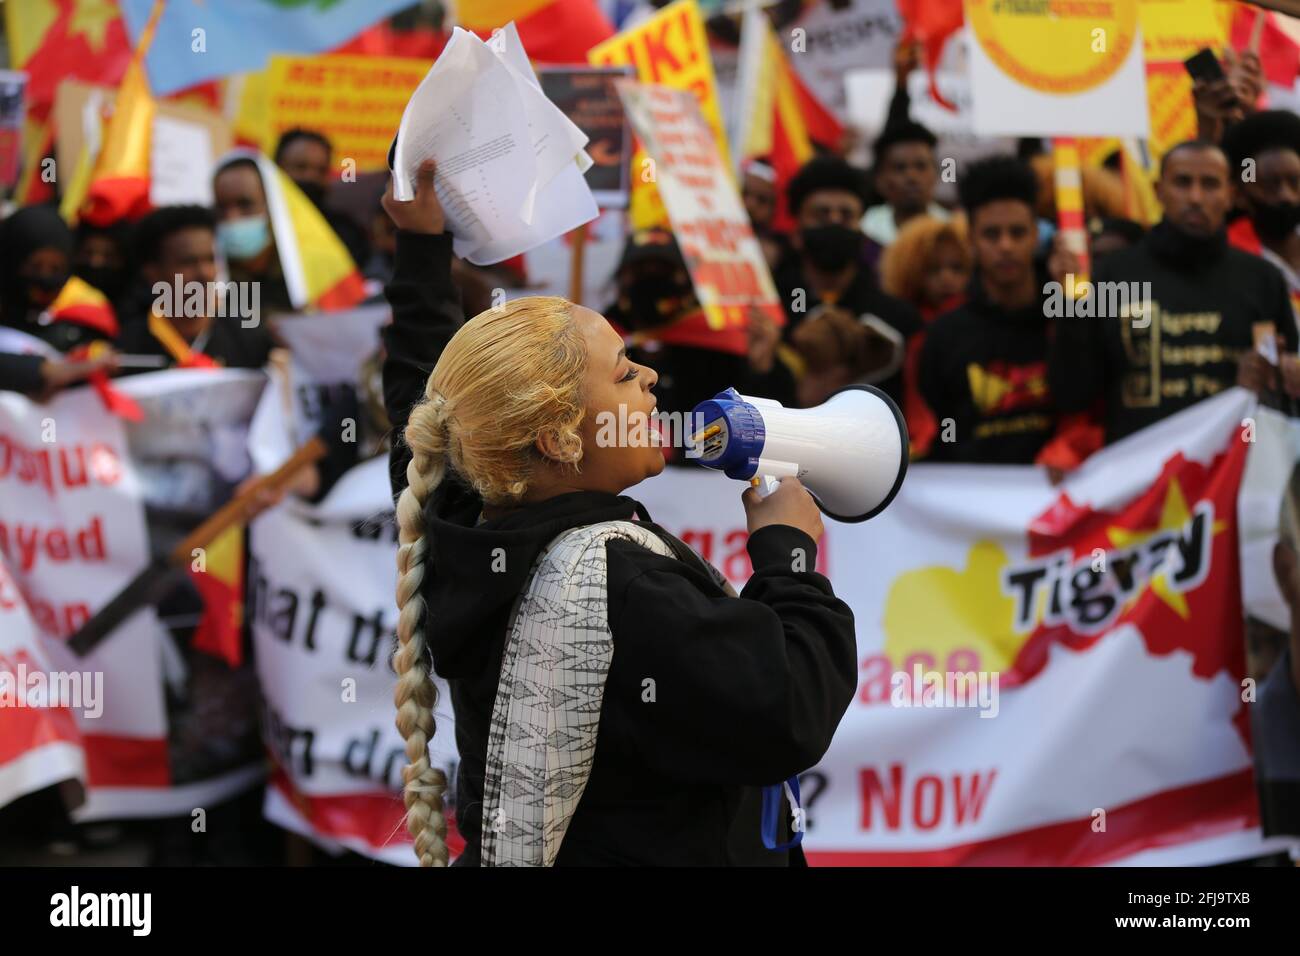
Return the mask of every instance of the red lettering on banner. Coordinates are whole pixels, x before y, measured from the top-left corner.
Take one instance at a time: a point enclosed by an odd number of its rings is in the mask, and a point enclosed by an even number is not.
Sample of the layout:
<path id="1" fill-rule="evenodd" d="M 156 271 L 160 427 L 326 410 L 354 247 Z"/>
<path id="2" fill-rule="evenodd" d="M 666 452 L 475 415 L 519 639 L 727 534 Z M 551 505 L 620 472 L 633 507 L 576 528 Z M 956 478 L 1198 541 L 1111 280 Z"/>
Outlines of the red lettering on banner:
<path id="1" fill-rule="evenodd" d="M 15 480 L 22 485 L 40 485 L 52 498 L 60 490 L 69 490 L 87 486 L 92 482 L 109 488 L 121 479 L 123 470 L 117 452 L 110 446 L 101 442 L 44 448 L 27 447 L 7 435 L 0 434 L 0 481 Z"/>
<path id="2" fill-rule="evenodd" d="M 34 567 L 38 557 L 44 555 L 54 562 L 63 563 L 73 560 L 102 562 L 106 560 L 106 550 L 103 534 L 102 518 L 96 515 L 86 527 L 76 532 L 71 538 L 68 530 L 57 527 L 45 529 L 38 525 L 21 523 L 11 524 L 0 521 L 0 554 L 22 572 L 30 572 Z"/>
<path id="3" fill-rule="evenodd" d="M 677 535 L 679 539 L 700 554 L 704 560 L 713 564 L 729 581 L 742 583 L 752 576 L 753 568 L 747 549 L 748 530 L 738 528 L 718 533 L 721 540 L 721 554 L 715 562 L 714 555 L 715 532 L 711 529 L 690 528 L 681 530 Z M 817 552 L 815 567 L 810 570 L 829 576 L 828 548 L 820 547 Z M 798 559 L 797 555 L 792 557 L 792 562 Z"/>
<path id="4" fill-rule="evenodd" d="M 665 21 L 659 25 L 657 37 L 649 29 L 643 34 L 647 65 L 650 70 L 653 82 L 658 83 L 662 76 L 661 65 L 669 66 L 669 75 L 679 73 L 682 68 L 681 64 L 669 48 L 666 37 L 672 25 L 672 21 Z"/>
<path id="5" fill-rule="evenodd" d="M 947 799 L 948 790 L 942 777 L 933 773 L 922 775 L 910 784 L 911 798 L 908 804 L 911 827 L 920 830 L 932 830 L 945 821 L 945 808 L 949 809 L 948 822 L 955 826 L 972 824 L 980 818 L 996 776 L 996 768 L 984 772 L 951 774 L 951 800 Z M 885 830 L 899 831 L 904 825 L 903 812 L 905 791 L 909 787 L 901 762 L 889 766 L 887 784 L 874 767 L 860 768 L 861 830 L 873 830 L 875 804 L 879 803 Z"/>
<path id="6" fill-rule="evenodd" d="M 688 529 L 682 531 L 679 536 L 681 541 L 696 550 L 705 561 L 712 562 L 712 549 L 713 535 L 712 531 L 704 530 Z"/>
<path id="7" fill-rule="evenodd" d="M 34 595 L 8 574 L 4 565 L 0 562 L 0 613 L 19 610 L 25 606 L 29 612 L 35 626 L 43 634 L 61 639 L 69 636 L 91 618 L 90 609 L 86 603 L 80 602 L 58 605 L 45 601 Z"/>
<path id="8" fill-rule="evenodd" d="M 920 664 L 924 673 L 935 669 L 936 663 L 933 656 L 923 651 L 908 655 L 896 668 L 886 654 L 873 654 L 864 658 L 860 665 L 859 689 L 857 697 L 860 704 L 867 705 L 890 702 L 891 694 L 891 680 L 894 673 L 912 674 L 915 665 Z M 978 673 L 981 669 L 978 651 L 968 648 L 958 648 L 949 653 L 942 669 L 946 673 L 960 674 Z"/>

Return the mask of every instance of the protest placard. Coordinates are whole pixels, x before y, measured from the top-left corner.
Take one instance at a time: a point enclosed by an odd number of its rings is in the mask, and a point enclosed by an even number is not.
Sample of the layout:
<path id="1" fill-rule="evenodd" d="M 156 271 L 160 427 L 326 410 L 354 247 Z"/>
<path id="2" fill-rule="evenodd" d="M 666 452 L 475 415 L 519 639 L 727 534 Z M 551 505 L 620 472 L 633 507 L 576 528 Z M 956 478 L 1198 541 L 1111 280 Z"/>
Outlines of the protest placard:
<path id="1" fill-rule="evenodd" d="M 974 101 L 974 128 L 978 135 L 1052 136 L 1146 136 L 1149 127 L 1137 0 L 1113 0 L 1061 4 L 1033 3 L 1004 3 L 997 0 L 966 0 L 966 22 L 974 39 L 970 46 L 970 71 Z"/>
<path id="2" fill-rule="evenodd" d="M 0 188 L 12 189 L 17 182 L 22 155 L 22 135 L 26 111 L 25 104 L 27 77 L 25 73 L 13 71 L 0 71 Z"/>
<path id="3" fill-rule="evenodd" d="M 717 86 L 702 18 L 696 0 L 677 0 L 637 27 L 620 33 L 589 51 L 589 62 L 596 65 L 613 66 L 632 65 L 639 81 L 692 92 L 699 102 L 701 111 L 715 139 L 727 170 L 731 167 Z M 639 229 L 667 223 L 668 214 L 655 188 L 653 171 L 646 164 L 646 153 L 638 147 L 632 163 L 632 189 L 629 206 L 632 227 Z"/>
<path id="4" fill-rule="evenodd" d="M 614 85 L 616 79 L 630 75 L 630 68 L 579 68 L 556 67 L 539 70 L 538 75 L 545 95 L 590 138 L 586 148 L 594 163 L 585 175 L 595 199 L 601 208 L 625 208 L 627 204 L 631 156 L 630 133 L 622 105 Z"/>
<path id="5" fill-rule="evenodd" d="M 265 82 L 266 124 L 260 140 L 263 151 L 271 154 L 280 136 L 289 129 L 302 128 L 321 133 L 332 143 L 336 175 L 343 160 L 353 160 L 353 172 L 386 170 L 388 150 L 410 96 L 428 71 L 431 62 L 414 58 L 337 55 L 316 56 L 276 56 L 271 59 Z"/>
<path id="6" fill-rule="evenodd" d="M 762 253 L 723 158 L 720 144 L 692 92 L 619 81 L 618 88 L 633 126 L 656 166 L 659 189 L 688 267 L 697 296 L 714 331 L 745 329 L 751 307 L 760 309 L 779 325 L 784 323 L 784 313 Z"/>

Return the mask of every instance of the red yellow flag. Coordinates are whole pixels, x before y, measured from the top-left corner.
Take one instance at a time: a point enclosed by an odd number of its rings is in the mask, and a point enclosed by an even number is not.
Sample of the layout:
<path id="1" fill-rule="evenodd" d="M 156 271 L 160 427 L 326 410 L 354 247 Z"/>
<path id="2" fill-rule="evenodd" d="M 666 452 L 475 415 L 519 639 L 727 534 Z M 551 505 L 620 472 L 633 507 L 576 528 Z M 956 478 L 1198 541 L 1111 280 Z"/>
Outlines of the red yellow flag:
<path id="1" fill-rule="evenodd" d="M 223 532 L 207 547 L 202 570 L 190 570 L 191 577 L 204 601 L 204 612 L 191 642 L 195 649 L 223 659 L 232 667 L 238 667 L 243 661 L 242 631 L 244 596 L 243 554 L 244 538 L 242 525 L 234 525 Z"/>
<path id="2" fill-rule="evenodd" d="M 144 71 L 144 57 L 151 45 L 157 21 L 164 7 L 164 0 L 156 0 L 150 19 L 128 66 L 115 100 L 114 111 L 106 130 L 104 146 L 99 154 L 80 217 L 93 225 L 106 225 L 124 218 L 137 218 L 149 210 L 150 160 L 151 130 L 156 109 Z"/>
<path id="3" fill-rule="evenodd" d="M 551 64 L 580 64 L 586 62 L 588 50 L 614 35 L 615 30 L 594 0 L 462 0 L 455 6 L 459 25 L 478 34 L 484 39 L 490 39 L 493 30 L 514 21 L 524 47 L 530 59 Z"/>

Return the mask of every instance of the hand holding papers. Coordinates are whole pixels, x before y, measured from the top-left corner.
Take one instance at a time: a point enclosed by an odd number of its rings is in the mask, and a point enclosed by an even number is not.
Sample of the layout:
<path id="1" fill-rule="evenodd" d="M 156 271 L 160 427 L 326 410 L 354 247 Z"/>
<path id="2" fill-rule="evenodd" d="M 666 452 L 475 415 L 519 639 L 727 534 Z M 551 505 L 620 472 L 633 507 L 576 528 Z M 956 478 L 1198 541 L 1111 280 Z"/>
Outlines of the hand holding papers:
<path id="1" fill-rule="evenodd" d="M 394 147 L 393 177 L 395 198 L 406 201 L 414 197 L 415 177 L 421 161 L 430 157 L 438 162 L 435 190 L 445 211 L 456 254 L 478 265 L 488 265 L 527 251 L 597 217 L 598 209 L 582 174 L 592 164 L 584 149 L 588 138 L 544 96 L 512 22 L 487 43 L 459 27 L 407 104 Z"/>

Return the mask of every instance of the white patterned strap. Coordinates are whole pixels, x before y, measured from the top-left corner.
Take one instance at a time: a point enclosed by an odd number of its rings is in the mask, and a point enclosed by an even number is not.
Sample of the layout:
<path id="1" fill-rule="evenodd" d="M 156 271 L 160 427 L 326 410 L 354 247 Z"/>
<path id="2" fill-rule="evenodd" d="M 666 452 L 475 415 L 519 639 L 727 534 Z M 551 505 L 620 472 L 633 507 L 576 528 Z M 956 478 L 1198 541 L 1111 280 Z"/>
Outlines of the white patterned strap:
<path id="1" fill-rule="evenodd" d="M 605 684 L 614 650 L 608 619 L 606 542 L 613 537 L 628 539 L 666 557 L 675 556 L 667 544 L 654 533 L 631 522 L 618 521 L 572 529 L 553 542 L 537 560 L 527 587 L 513 612 L 489 734 L 484 790 L 481 865 L 486 866 L 552 866 L 586 785 L 592 766 Z"/>

